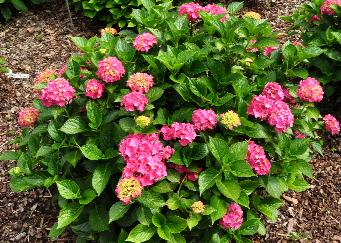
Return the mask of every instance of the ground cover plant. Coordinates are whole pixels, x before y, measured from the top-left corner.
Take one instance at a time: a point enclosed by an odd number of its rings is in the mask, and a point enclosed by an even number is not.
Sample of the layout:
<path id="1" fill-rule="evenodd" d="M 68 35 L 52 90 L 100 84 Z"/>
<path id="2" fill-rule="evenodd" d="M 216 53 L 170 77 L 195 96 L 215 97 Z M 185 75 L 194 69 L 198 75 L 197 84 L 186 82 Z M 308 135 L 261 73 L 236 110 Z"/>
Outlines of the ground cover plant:
<path id="1" fill-rule="evenodd" d="M 281 202 L 280 195 L 287 190 L 303 191 L 309 186 L 304 178 L 313 176 L 309 161 L 313 150 L 322 153 L 318 131 L 323 127 L 334 135 L 339 132 L 339 124 L 330 114 L 322 118 L 314 104 L 323 100 L 324 92 L 320 83 L 305 70 L 296 65 L 317 54 L 313 47 L 288 42 L 281 47 L 267 22 L 248 17 L 239 18 L 234 15 L 242 7 L 242 3 L 233 3 L 226 9 L 213 5 L 202 6 L 192 3 L 182 5 L 175 12 L 169 4 L 155 6 L 153 2 L 144 1 L 145 10 L 136 10 L 132 13 L 139 24 L 139 34 L 129 31 L 116 32 L 111 29 L 104 29 L 102 37 L 84 38 L 73 38 L 76 45 L 83 51 L 83 55 L 73 56 L 66 67 L 59 70 L 47 70 L 38 76 L 35 81 L 39 96 L 32 107 L 20 111 L 18 123 L 24 128 L 22 134 L 16 141 L 20 149 L 16 152 L 10 151 L 1 155 L 1 159 L 17 159 L 17 166 L 11 170 L 11 187 L 15 192 L 43 186 L 48 187 L 57 186 L 56 200 L 61 209 L 57 222 L 50 233 L 50 237 L 59 237 L 68 226 L 79 236 L 79 242 L 87 240 L 125 242 L 158 242 L 164 240 L 172 242 L 225 242 L 232 239 L 238 242 L 247 242 L 246 237 L 255 233 L 264 234 L 265 229 L 261 219 L 262 214 L 272 220 L 276 219 Z M 294 49 L 300 55 L 292 55 Z"/>
<path id="2" fill-rule="evenodd" d="M 337 0 L 321 1 L 323 0 L 314 0 L 314 1 L 306 3 L 299 7 L 291 17 L 285 17 L 285 19 L 293 23 L 292 30 L 292 34 L 300 34 L 304 45 L 308 45 L 315 46 L 316 50 L 317 48 L 321 54 L 309 60 L 310 70 L 324 84 L 328 84 L 327 90 L 329 95 L 334 93 L 336 88 L 338 93 L 341 87 L 340 83 L 341 79 L 341 2 Z"/>
<path id="3" fill-rule="evenodd" d="M 44 0 L 32 0 L 28 1 L 18 0 L 3 0 L 0 2 L 0 6 L 1 20 L 6 20 L 6 21 L 13 17 L 13 13 L 14 13 L 19 11 L 24 12 L 28 10 L 28 6 L 33 4 L 34 5 L 40 4 L 46 1 Z"/>

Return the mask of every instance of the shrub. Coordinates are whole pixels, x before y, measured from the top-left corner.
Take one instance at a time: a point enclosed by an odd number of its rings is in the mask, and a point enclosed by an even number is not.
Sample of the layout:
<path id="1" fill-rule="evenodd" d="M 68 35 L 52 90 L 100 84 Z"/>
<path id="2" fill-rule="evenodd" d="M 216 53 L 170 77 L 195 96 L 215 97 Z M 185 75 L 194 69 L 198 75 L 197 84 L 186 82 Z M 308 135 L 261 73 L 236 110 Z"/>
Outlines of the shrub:
<path id="1" fill-rule="evenodd" d="M 341 88 L 340 84 L 341 78 L 341 32 L 340 28 L 341 24 L 341 1 L 319 0 L 314 0 L 314 1 L 306 3 L 298 8 L 291 17 L 286 17 L 285 19 L 293 23 L 292 30 L 293 28 L 292 34 L 300 34 L 304 46 L 310 46 L 315 48 L 319 55 L 312 57 L 307 57 L 309 60 L 310 71 L 315 76 L 324 84 L 328 84 L 329 87 L 327 87 L 328 95 L 332 94 L 336 87 Z"/>
<path id="2" fill-rule="evenodd" d="M 0 4 L 0 11 L 2 19 L 7 21 L 7 20 L 11 19 L 14 12 L 19 11 L 24 12 L 28 10 L 28 5 L 33 5 L 31 4 L 37 5 L 42 3 L 46 1 L 44 0 L 31 0 L 27 1 L 19 0 L 2 0 Z"/>
<path id="3" fill-rule="evenodd" d="M 60 209 L 57 223 L 52 228 L 49 236 L 56 238 L 69 226 L 78 235 L 79 240 L 147 242 L 218 242 L 233 239 L 238 242 L 248 242 L 246 236 L 266 233 L 261 219 L 262 214 L 274 221 L 282 204 L 280 197 L 286 190 L 305 191 L 309 186 L 306 177 L 313 177 L 313 172 L 309 162 L 313 150 L 322 153 L 317 131 L 324 123 L 313 103 L 303 102 L 299 97 L 314 97 L 314 101 L 322 95 L 319 82 L 309 82 L 312 78 L 304 80 L 298 85 L 288 81 L 288 77 L 304 76 L 289 59 L 287 48 L 300 52 L 310 52 L 287 42 L 281 49 L 269 24 L 264 20 L 236 17 L 235 13 L 243 6 L 240 2 L 228 5 L 228 13 L 217 14 L 203 11 L 188 18 L 193 8 L 187 8 L 181 16 L 169 6 L 157 7 L 151 2 L 144 2 L 145 10 L 133 10 L 134 17 L 139 24 L 139 35 L 125 29 L 115 35 L 104 33 L 102 37 L 73 38 L 74 43 L 83 51 L 83 55 L 74 56 L 69 60 L 66 70 L 49 76 L 46 82 L 36 82 L 36 88 L 41 89 L 40 99 L 34 101 L 34 109 L 20 113 L 20 123 L 25 127 L 16 142 L 20 150 L 6 152 L 0 158 L 17 160 L 17 167 L 11 168 L 11 188 L 16 192 L 38 187 L 58 186 L 56 195 Z M 330 116 L 324 118 L 326 128 L 334 134 L 339 132 L 338 122 Z"/>

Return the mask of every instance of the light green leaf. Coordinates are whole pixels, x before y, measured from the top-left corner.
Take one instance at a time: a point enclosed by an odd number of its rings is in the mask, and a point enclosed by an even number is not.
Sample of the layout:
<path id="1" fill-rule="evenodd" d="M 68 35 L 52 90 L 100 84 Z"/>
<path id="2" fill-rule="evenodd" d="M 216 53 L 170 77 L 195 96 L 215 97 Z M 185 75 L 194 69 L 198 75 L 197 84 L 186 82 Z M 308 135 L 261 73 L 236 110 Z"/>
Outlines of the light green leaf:
<path id="1" fill-rule="evenodd" d="M 209 169 L 203 172 L 199 175 L 199 180 L 198 180 L 200 195 L 205 191 L 213 186 L 218 178 L 221 176 L 221 172 L 220 172 L 213 168 L 209 168 Z"/>
<path id="2" fill-rule="evenodd" d="M 58 190 L 61 196 L 66 199 L 75 199 L 80 198 L 80 189 L 77 183 L 71 180 L 62 180 L 56 182 Z"/>
<path id="3" fill-rule="evenodd" d="M 219 190 L 224 196 L 237 202 L 241 192 L 241 188 L 238 182 L 239 181 L 222 181 L 218 180 L 217 179 L 216 184 Z"/>
<path id="4" fill-rule="evenodd" d="M 89 223 L 92 229 L 97 232 L 100 232 L 108 230 L 109 228 L 108 222 L 109 220 L 108 212 L 100 205 L 95 205 L 95 207 L 90 210 L 89 219 Z"/>
<path id="5" fill-rule="evenodd" d="M 84 123 L 80 117 L 74 117 L 76 118 L 71 118 L 66 121 L 60 129 L 63 132 L 67 134 L 75 134 L 80 133 L 86 130 L 86 127 Z"/>
<path id="6" fill-rule="evenodd" d="M 58 225 L 57 229 L 59 229 L 63 228 L 67 226 L 77 219 L 81 213 L 83 209 L 83 205 L 75 204 L 67 204 L 69 205 L 65 205 L 60 211 L 58 217 Z"/>
<path id="7" fill-rule="evenodd" d="M 104 156 L 102 152 L 97 146 L 98 145 L 92 144 L 86 144 L 81 147 L 80 148 L 80 149 L 82 153 L 87 159 L 92 160 L 99 160 L 103 158 Z"/>
<path id="8" fill-rule="evenodd" d="M 140 224 L 133 229 L 132 229 L 127 238 L 126 241 L 135 242 L 137 243 L 142 242 L 148 241 L 154 235 L 156 231 L 154 227 L 150 227 Z"/>
<path id="9" fill-rule="evenodd" d="M 108 163 L 98 165 L 95 169 L 93 173 L 92 182 L 92 187 L 94 188 L 98 195 L 100 195 L 103 191 L 108 183 L 109 180 L 112 173 L 112 162 L 108 162 Z"/>
<path id="10" fill-rule="evenodd" d="M 121 204 L 123 203 L 121 202 L 115 202 L 111 207 L 109 211 L 109 223 L 110 223 L 117 220 L 121 218 L 126 214 L 130 207 L 129 203 L 128 205 Z"/>

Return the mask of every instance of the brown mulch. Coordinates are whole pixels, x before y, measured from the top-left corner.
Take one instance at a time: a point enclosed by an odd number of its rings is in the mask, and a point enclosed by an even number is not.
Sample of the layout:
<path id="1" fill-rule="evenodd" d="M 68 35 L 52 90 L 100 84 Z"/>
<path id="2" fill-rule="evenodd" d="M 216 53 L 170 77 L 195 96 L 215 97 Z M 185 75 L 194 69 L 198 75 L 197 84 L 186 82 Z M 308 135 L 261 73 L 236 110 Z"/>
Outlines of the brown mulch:
<path id="1" fill-rule="evenodd" d="M 22 14 L 15 19 L 0 28 L 0 56 L 4 56 L 13 72 L 21 72 L 31 74 L 31 79 L 12 79 L 8 80 L 0 79 L 0 152 L 14 148 L 10 143 L 11 139 L 19 132 L 16 122 L 16 113 L 23 107 L 29 106 L 32 98 L 32 89 L 33 77 L 41 71 L 47 68 L 59 68 L 77 49 L 72 45 L 69 36 L 90 36 L 96 33 L 96 29 L 85 19 L 73 13 L 76 29 L 71 29 L 66 8 L 62 0 L 55 1 L 30 12 Z M 328 137 L 324 157 L 317 157 L 312 161 L 315 171 L 315 176 L 311 183 L 311 189 L 302 193 L 295 193 L 291 192 L 285 194 L 285 204 L 282 208 L 278 223 L 267 223 L 267 235 L 263 237 L 255 237 L 253 242 L 286 242 L 292 240 L 298 240 L 308 242 L 341 242 L 341 230 L 340 226 L 341 216 L 341 180 L 341 136 L 334 138 Z M 47 242 L 47 230 L 52 226 L 56 219 L 57 210 L 52 201 L 51 194 L 46 190 L 37 190 L 21 193 L 10 193 L 8 170 L 16 164 L 0 161 L 0 242 Z M 304 1 L 300 0 L 289 1 L 279 0 L 270 4 L 264 1 L 260 1 L 254 6 L 247 8 L 258 12 L 271 21 L 276 31 L 283 32 L 287 24 L 276 16 L 290 14 L 294 8 Z M 60 242 L 66 242 L 73 237 L 66 236 Z"/>

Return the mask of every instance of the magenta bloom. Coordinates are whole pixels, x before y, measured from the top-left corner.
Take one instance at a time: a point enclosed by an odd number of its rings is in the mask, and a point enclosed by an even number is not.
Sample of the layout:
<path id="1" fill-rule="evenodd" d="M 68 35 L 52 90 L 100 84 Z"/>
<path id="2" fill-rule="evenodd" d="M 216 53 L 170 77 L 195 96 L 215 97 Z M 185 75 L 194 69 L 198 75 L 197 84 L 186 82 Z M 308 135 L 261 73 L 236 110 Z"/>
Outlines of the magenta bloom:
<path id="1" fill-rule="evenodd" d="M 220 226 L 225 229 L 228 230 L 228 229 L 232 229 L 236 230 L 239 229 L 243 222 L 243 212 L 241 208 L 238 204 L 234 203 L 232 203 L 228 206 L 226 214 L 221 219 L 219 222 Z"/>
<path id="2" fill-rule="evenodd" d="M 199 11 L 203 9 L 199 4 L 192 2 L 190 3 L 185 3 L 180 6 L 178 11 L 179 15 L 187 15 L 188 20 L 193 21 L 195 21 L 200 18 Z"/>
<path id="3" fill-rule="evenodd" d="M 340 125 L 336 118 L 333 116 L 329 114 L 328 114 L 323 117 L 323 121 L 325 125 L 325 129 L 328 131 L 330 131 L 332 135 L 335 135 L 339 133 L 340 129 Z"/>
<path id="4" fill-rule="evenodd" d="M 136 73 L 132 75 L 131 75 L 127 81 L 127 87 L 129 87 L 132 91 L 136 91 L 144 93 L 147 93 L 152 86 L 154 85 L 153 76 L 146 73 Z"/>
<path id="5" fill-rule="evenodd" d="M 25 108 L 19 112 L 18 123 L 21 127 L 28 127 L 33 126 L 36 122 L 39 116 L 39 110 L 35 108 Z"/>
<path id="6" fill-rule="evenodd" d="M 217 116 L 213 110 L 210 110 L 198 109 L 194 111 L 192 117 L 192 123 L 193 123 L 196 130 L 199 131 L 211 130 L 216 126 L 217 122 Z"/>
<path id="7" fill-rule="evenodd" d="M 257 175 L 265 175 L 269 174 L 271 168 L 271 164 L 269 160 L 267 158 L 264 150 L 262 146 L 258 145 L 253 141 L 250 141 L 248 147 L 248 152 L 245 159 L 250 165 Z"/>
<path id="8" fill-rule="evenodd" d="M 334 15 L 335 13 L 335 12 L 331 7 L 332 5 L 336 5 L 341 7 L 341 0 L 325 0 L 320 8 L 320 10 L 321 14 L 330 15 Z"/>
<path id="9" fill-rule="evenodd" d="M 183 165 L 173 164 L 171 163 L 167 165 L 169 166 L 169 167 L 176 170 L 178 173 L 183 174 L 184 174 L 184 178 L 189 179 L 187 180 L 193 181 L 193 182 L 197 180 L 200 172 L 202 172 L 202 168 L 198 168 L 197 171 L 194 171 L 190 170 L 184 166 Z"/>
<path id="10" fill-rule="evenodd" d="M 278 133 L 281 134 L 281 133 L 286 131 L 288 127 L 292 127 L 294 122 L 294 117 L 289 107 L 285 102 L 279 100 L 274 102 L 274 105 L 272 109 L 268 118 L 268 121 L 269 125 L 273 126 Z"/>
<path id="11" fill-rule="evenodd" d="M 136 37 L 135 37 L 133 45 L 136 50 L 142 52 L 148 52 L 151 48 L 153 46 L 157 43 L 157 39 L 156 38 L 153 34 L 147 32 L 142 34 L 141 34 Z"/>
<path id="12" fill-rule="evenodd" d="M 54 80 L 49 82 L 48 82 L 47 86 L 42 90 L 41 89 L 40 97 L 39 97 L 42 102 L 44 106 L 49 107 L 55 105 L 62 107 L 63 107 L 67 104 L 71 104 L 75 91 L 75 90 L 69 83 L 66 79 L 62 78 L 58 78 Z"/>
<path id="13" fill-rule="evenodd" d="M 279 47 L 266 47 L 263 52 L 263 55 L 268 57 L 268 56 L 272 55 L 270 54 L 272 53 L 279 49 Z"/>
<path id="14" fill-rule="evenodd" d="M 213 15 L 224 15 L 220 20 L 220 22 L 224 22 L 229 18 L 229 14 L 228 16 L 226 8 L 213 4 L 209 4 L 202 8 L 202 11 L 209 13 Z"/>
<path id="15" fill-rule="evenodd" d="M 121 178 L 119 181 L 115 190 L 117 196 L 123 204 L 127 205 L 133 200 L 140 196 L 142 192 L 143 188 L 139 180 L 133 177 L 129 178 Z"/>
<path id="16" fill-rule="evenodd" d="M 281 85 L 276 82 L 270 82 L 265 85 L 265 86 L 262 93 L 260 94 L 265 96 L 268 98 L 276 100 L 280 100 L 283 101 L 285 97 L 285 94 Z"/>
<path id="17" fill-rule="evenodd" d="M 273 106 L 274 106 L 274 101 L 271 99 L 270 99 L 263 95 L 259 95 L 253 97 L 248 107 L 247 112 L 249 115 L 253 115 L 254 117 L 259 118 L 262 120 L 266 120 L 269 116 Z"/>
<path id="18" fill-rule="evenodd" d="M 304 139 L 306 137 L 305 134 L 304 134 L 297 130 L 296 130 L 294 131 L 293 131 L 295 138 L 300 139 Z"/>
<path id="19" fill-rule="evenodd" d="M 125 107 L 126 111 L 132 111 L 137 110 L 141 112 L 145 110 L 145 108 L 148 104 L 148 100 L 146 96 L 143 94 L 139 92 L 133 92 L 126 94 L 122 99 L 121 105 Z"/>
<path id="20" fill-rule="evenodd" d="M 324 91 L 320 84 L 318 80 L 317 80 L 313 78 L 309 77 L 305 80 L 302 80 L 300 81 L 297 94 L 299 98 L 303 101 L 310 102 L 320 102 L 323 98 Z"/>
<path id="21" fill-rule="evenodd" d="M 309 22 L 313 22 L 316 21 L 320 22 L 320 17 L 317 15 L 313 15 L 315 16 L 312 16 Z"/>
<path id="22" fill-rule="evenodd" d="M 181 146 L 186 146 L 190 143 L 195 139 L 197 134 L 196 134 L 195 130 L 194 125 L 193 125 L 189 123 L 181 123 L 175 122 L 170 126 L 172 127 L 164 126 L 162 127 L 160 131 L 163 135 L 164 140 L 168 141 L 169 140 L 174 140 L 178 138 Z"/>
<path id="23" fill-rule="evenodd" d="M 122 173 L 122 177 L 131 178 L 129 177 L 134 177 L 138 179 L 143 187 L 151 185 L 156 182 L 167 176 L 167 172 L 166 167 L 164 162 L 170 157 L 172 152 L 169 147 L 163 147 L 162 143 L 161 143 L 157 134 L 130 134 L 122 140 L 119 146 L 119 150 L 121 155 L 125 161 L 126 165 Z"/>
<path id="24" fill-rule="evenodd" d="M 126 72 L 122 62 L 115 57 L 108 57 L 98 62 L 98 69 L 96 73 L 97 76 L 105 82 L 110 83 L 112 83 L 120 80 Z"/>
<path id="25" fill-rule="evenodd" d="M 63 76 L 66 72 L 67 68 L 67 64 L 65 64 L 58 70 L 57 74 L 57 78 L 58 76 L 59 78 Z"/>
<path id="26" fill-rule="evenodd" d="M 95 79 L 91 79 L 86 83 L 85 88 L 85 95 L 90 98 L 92 99 L 96 99 L 101 98 L 104 91 L 104 85 L 97 80 Z"/>

